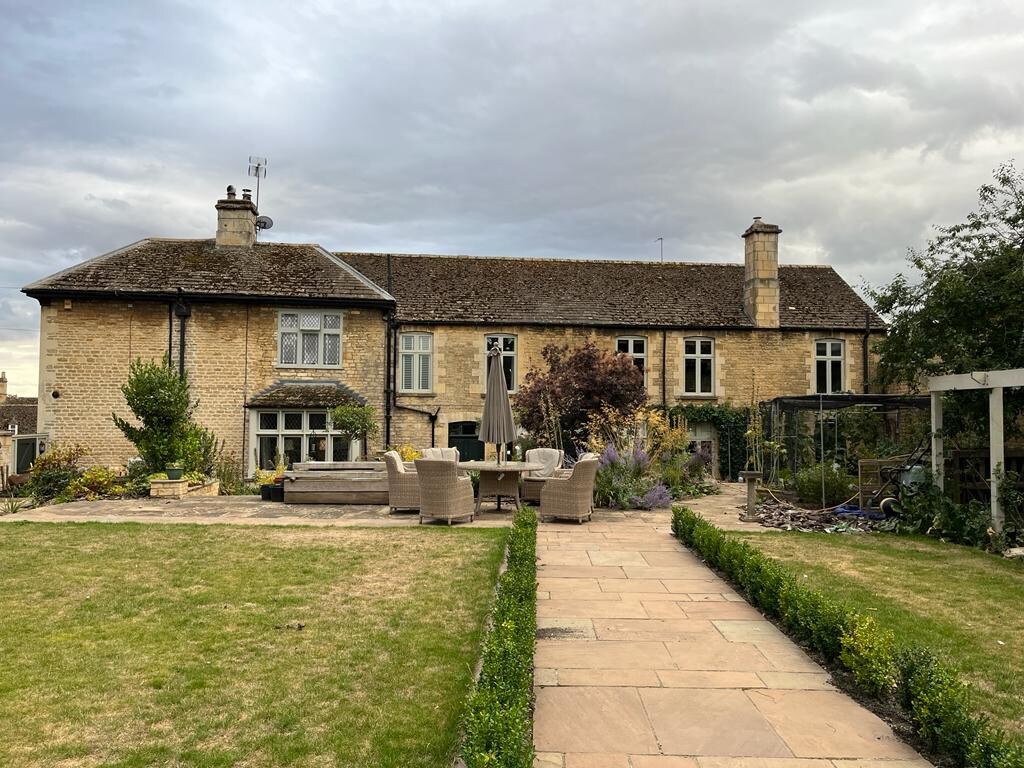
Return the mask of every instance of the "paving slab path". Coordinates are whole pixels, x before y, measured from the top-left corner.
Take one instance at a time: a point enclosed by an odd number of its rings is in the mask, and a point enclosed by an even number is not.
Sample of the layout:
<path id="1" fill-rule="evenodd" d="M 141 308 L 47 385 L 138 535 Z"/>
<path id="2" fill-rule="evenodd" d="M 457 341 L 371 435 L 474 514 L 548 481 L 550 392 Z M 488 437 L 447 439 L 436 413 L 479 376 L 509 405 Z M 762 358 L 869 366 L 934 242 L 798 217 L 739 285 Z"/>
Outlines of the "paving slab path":
<path id="1" fill-rule="evenodd" d="M 537 768 L 924 768 L 931 765 L 896 737 L 886 723 L 832 686 L 828 674 L 671 535 L 668 511 L 646 513 L 600 513 L 587 524 L 542 523 L 538 529 L 538 626 L 535 662 L 536 708 L 534 735 Z M 726 516 L 730 500 L 713 496 L 715 515 Z M 701 501 L 690 504 L 700 512 Z"/>

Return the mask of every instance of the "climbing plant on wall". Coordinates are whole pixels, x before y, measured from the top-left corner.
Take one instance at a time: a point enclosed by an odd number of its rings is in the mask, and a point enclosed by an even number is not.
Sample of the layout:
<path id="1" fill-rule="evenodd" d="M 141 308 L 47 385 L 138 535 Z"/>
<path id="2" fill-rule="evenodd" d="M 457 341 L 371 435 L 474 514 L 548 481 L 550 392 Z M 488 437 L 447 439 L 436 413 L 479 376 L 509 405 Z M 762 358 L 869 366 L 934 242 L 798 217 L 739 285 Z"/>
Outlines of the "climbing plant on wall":
<path id="1" fill-rule="evenodd" d="M 749 422 L 749 408 L 737 408 L 727 404 L 705 403 L 703 404 L 683 404 L 672 406 L 667 410 L 671 426 L 677 426 L 679 421 L 683 420 L 687 423 L 710 423 L 715 427 L 718 437 L 718 458 L 721 477 L 735 480 L 746 465 L 747 457 L 747 446 L 746 433 Z"/>

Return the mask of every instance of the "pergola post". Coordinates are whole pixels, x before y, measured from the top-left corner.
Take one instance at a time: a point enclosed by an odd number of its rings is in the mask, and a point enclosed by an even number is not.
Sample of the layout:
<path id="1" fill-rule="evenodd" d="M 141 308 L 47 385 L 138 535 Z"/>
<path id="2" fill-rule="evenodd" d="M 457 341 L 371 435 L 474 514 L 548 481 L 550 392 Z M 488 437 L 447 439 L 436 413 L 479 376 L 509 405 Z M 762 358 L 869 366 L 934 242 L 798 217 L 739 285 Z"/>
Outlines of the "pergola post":
<path id="1" fill-rule="evenodd" d="M 1001 532 L 1004 522 L 1004 513 L 1001 507 L 999 499 L 1000 476 L 1004 468 L 1004 428 L 1003 387 L 993 387 L 990 391 L 989 399 L 990 467 L 991 506 L 992 526 L 996 532 Z"/>
<path id="2" fill-rule="evenodd" d="M 931 469 L 934 480 L 940 489 L 944 488 L 943 470 L 944 466 L 944 445 L 942 436 L 943 420 L 943 393 L 939 391 L 931 391 Z"/>
<path id="3" fill-rule="evenodd" d="M 990 371 L 979 371 L 963 374 L 950 374 L 928 378 L 928 387 L 931 395 L 932 413 L 932 464 L 933 472 L 942 466 L 936 457 L 941 455 L 942 439 L 935 434 L 942 424 L 942 394 L 946 392 L 980 390 L 989 390 L 990 477 L 992 529 L 998 532 L 1002 530 L 1004 523 L 1004 514 L 999 502 L 1000 474 L 1005 470 L 1004 453 L 1004 435 L 1003 388 L 1024 387 L 1024 368 Z M 936 474 L 937 481 L 941 483 L 941 475 Z"/>

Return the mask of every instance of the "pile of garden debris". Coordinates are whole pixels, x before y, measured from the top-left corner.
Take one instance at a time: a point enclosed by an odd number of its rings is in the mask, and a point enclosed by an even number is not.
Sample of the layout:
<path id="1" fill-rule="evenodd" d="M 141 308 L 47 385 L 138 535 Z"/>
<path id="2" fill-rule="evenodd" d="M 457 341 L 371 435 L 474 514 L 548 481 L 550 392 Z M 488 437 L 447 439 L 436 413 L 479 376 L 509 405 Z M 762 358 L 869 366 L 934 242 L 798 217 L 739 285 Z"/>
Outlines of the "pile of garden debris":
<path id="1" fill-rule="evenodd" d="M 861 515 L 848 512 L 840 513 L 833 511 L 816 511 L 804 509 L 768 498 L 756 506 L 754 516 L 743 513 L 742 520 L 756 522 L 765 527 L 791 531 L 841 533 L 852 533 L 876 530 L 880 527 L 880 521 Z"/>

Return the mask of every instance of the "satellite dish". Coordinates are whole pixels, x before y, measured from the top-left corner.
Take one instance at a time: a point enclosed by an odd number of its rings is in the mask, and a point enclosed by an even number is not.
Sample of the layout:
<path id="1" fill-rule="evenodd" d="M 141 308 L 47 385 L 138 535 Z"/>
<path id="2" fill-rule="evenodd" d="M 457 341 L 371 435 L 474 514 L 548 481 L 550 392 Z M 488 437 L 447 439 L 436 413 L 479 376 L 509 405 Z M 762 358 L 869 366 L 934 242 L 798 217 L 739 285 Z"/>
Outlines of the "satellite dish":
<path id="1" fill-rule="evenodd" d="M 273 220 L 268 216 L 264 215 L 261 215 L 256 217 L 255 224 L 256 228 L 260 230 L 264 230 L 272 228 L 273 224 Z"/>

